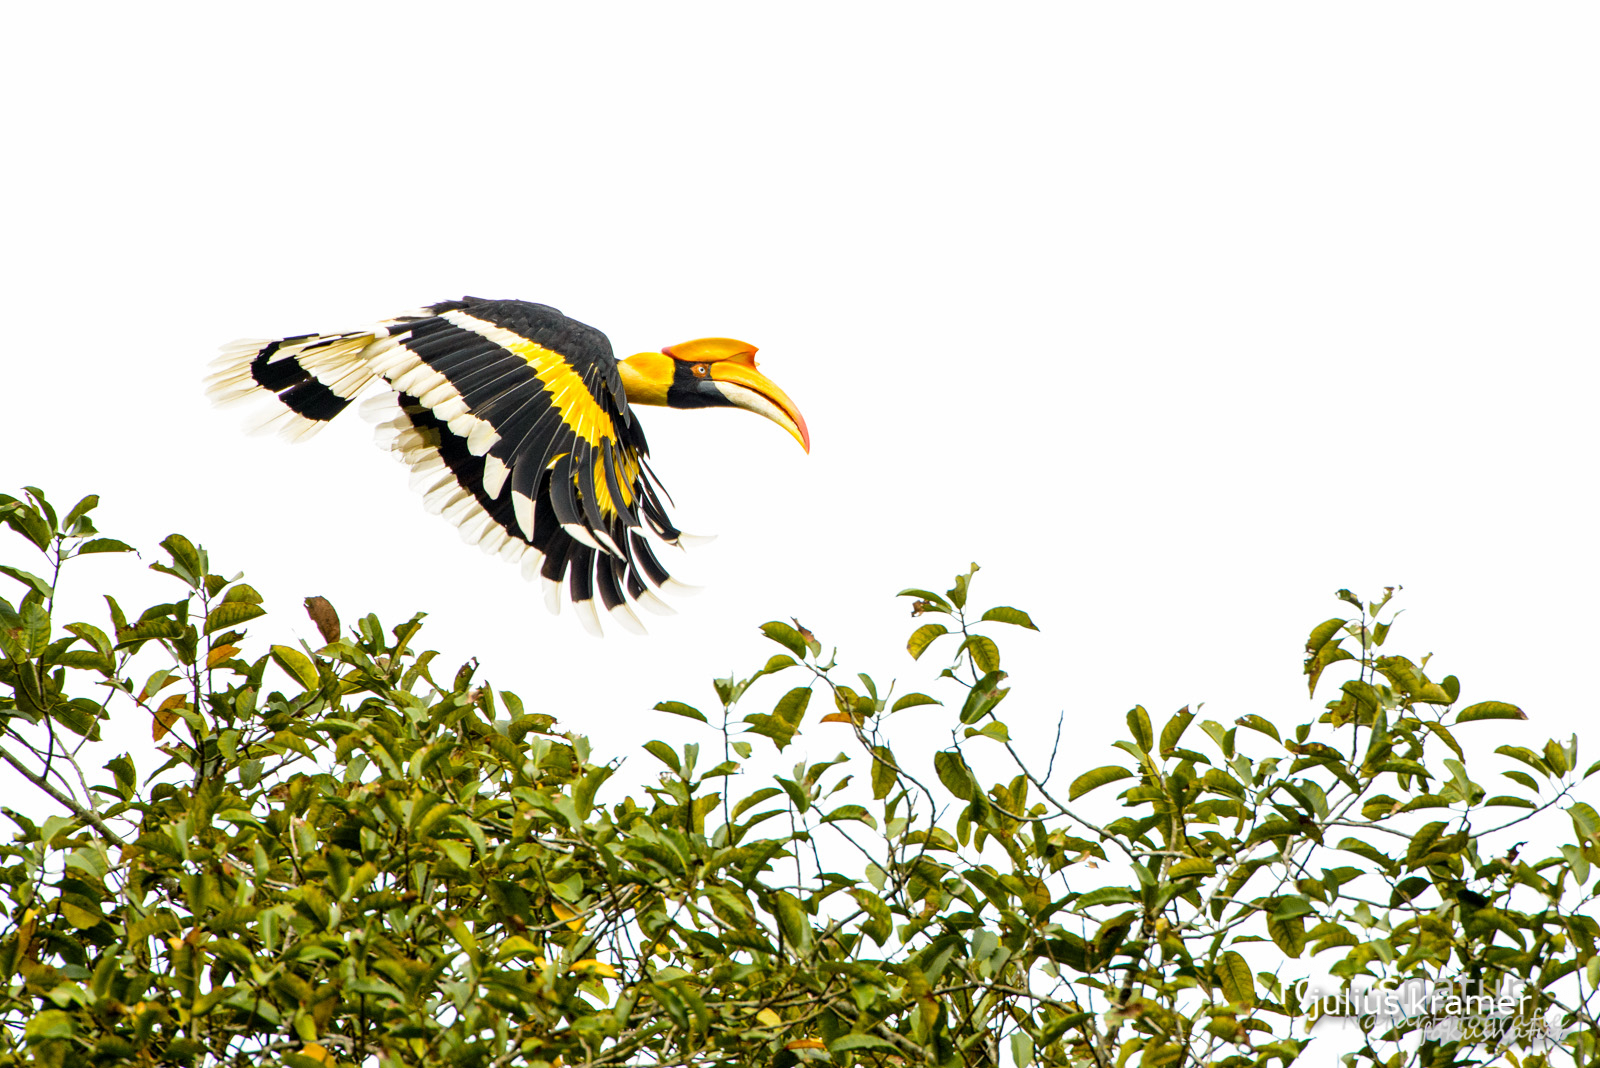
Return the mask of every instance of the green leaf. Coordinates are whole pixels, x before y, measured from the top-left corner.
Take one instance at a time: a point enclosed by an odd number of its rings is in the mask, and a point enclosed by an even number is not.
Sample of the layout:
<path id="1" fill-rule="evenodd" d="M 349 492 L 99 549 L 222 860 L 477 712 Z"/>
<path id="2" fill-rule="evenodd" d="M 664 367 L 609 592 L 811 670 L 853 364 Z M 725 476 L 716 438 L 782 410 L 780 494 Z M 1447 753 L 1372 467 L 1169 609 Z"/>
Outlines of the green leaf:
<path id="1" fill-rule="evenodd" d="M 1482 720 L 1527 720 L 1527 715 L 1518 707 L 1509 703 L 1494 701 L 1487 701 L 1474 704 L 1460 711 L 1455 720 L 1457 724 Z"/>
<path id="2" fill-rule="evenodd" d="M 908 708 L 931 704 L 941 704 L 943 703 L 923 693 L 913 692 L 904 695 L 895 701 L 891 709 L 892 713 Z"/>
<path id="3" fill-rule="evenodd" d="M 948 614 L 952 612 L 953 608 L 943 596 L 928 590 L 913 588 L 908 588 L 900 591 L 896 596 L 909 596 L 921 601 L 928 602 L 929 608 L 923 610 L 935 610 Z"/>
<path id="4" fill-rule="evenodd" d="M 1432 721 L 1424 721 L 1424 726 L 1443 741 L 1460 759 L 1465 760 L 1465 752 L 1448 729 L 1442 724 Z"/>
<path id="5" fill-rule="evenodd" d="M 1550 768 L 1545 764 L 1542 758 L 1531 750 L 1521 746 L 1503 745 L 1494 749 L 1497 754 L 1510 756 L 1522 762 L 1535 770 L 1548 777 L 1552 775 Z"/>
<path id="6" fill-rule="evenodd" d="M 786 943 L 802 958 L 809 954 L 812 943 L 812 928 L 804 906 L 792 895 L 782 890 L 772 894 L 773 910 Z"/>
<path id="7" fill-rule="evenodd" d="M 986 611 L 981 617 L 981 621 L 998 621 L 1038 631 L 1037 627 L 1026 612 L 1009 606 L 996 606 Z"/>
<path id="8" fill-rule="evenodd" d="M 664 701 L 656 704 L 653 709 L 697 720 L 701 722 L 709 722 L 706 716 L 698 710 L 684 703 L 675 701 Z"/>
<path id="9" fill-rule="evenodd" d="M 252 604 L 261 604 L 264 600 L 261 594 L 252 587 L 243 583 L 237 583 L 226 591 L 222 599 L 222 603 L 231 603 L 240 602 Z"/>
<path id="10" fill-rule="evenodd" d="M 964 731 L 964 737 L 970 738 L 979 736 L 986 737 L 1001 743 L 1010 742 L 1010 737 L 1008 729 L 1004 723 L 997 720 L 991 722 L 980 728 L 967 727 Z"/>
<path id="11" fill-rule="evenodd" d="M 1292 959 L 1298 958 L 1302 953 L 1306 940 L 1303 914 L 1285 916 L 1275 913 L 1268 916 L 1266 920 L 1266 928 L 1273 941 L 1286 956 Z"/>
<path id="12" fill-rule="evenodd" d="M 790 744 L 802 721 L 811 696 L 811 690 L 806 687 L 798 687 L 791 690 L 778 701 L 771 715 L 753 714 L 745 717 L 743 722 L 749 725 L 749 732 L 771 738 L 780 751 Z"/>
<path id="13" fill-rule="evenodd" d="M 122 754 L 114 758 L 103 766 L 112 772 L 115 778 L 118 794 L 125 800 L 132 797 L 137 787 L 137 773 L 133 763 L 127 754 Z"/>
<path id="14" fill-rule="evenodd" d="M 885 746 L 873 746 L 872 751 L 874 757 L 871 775 L 874 799 L 879 800 L 886 798 L 895 787 L 898 781 L 897 765 L 890 749 Z"/>
<path id="15" fill-rule="evenodd" d="M 912 634 L 907 643 L 907 650 L 914 659 L 919 659 L 922 654 L 935 639 L 947 633 L 948 629 L 943 624 L 929 623 L 921 626 Z"/>
<path id="16" fill-rule="evenodd" d="M 208 612 L 203 633 L 208 635 L 220 630 L 230 628 L 266 614 L 266 610 L 257 604 L 241 601 L 225 602 Z"/>
<path id="17" fill-rule="evenodd" d="M 1413 835 L 1408 846 L 1406 858 L 1408 870 L 1420 867 L 1433 852 L 1435 846 L 1439 842 L 1448 823 L 1437 821 L 1425 825 Z"/>
<path id="18" fill-rule="evenodd" d="M 1242 955 L 1235 951 L 1229 950 L 1221 954 L 1217 962 L 1216 971 L 1217 982 L 1229 1002 L 1252 1008 L 1256 1002 L 1256 997 L 1253 973 Z"/>
<path id="19" fill-rule="evenodd" d="M 62 530 L 69 533 L 73 532 L 78 520 L 98 506 L 99 496 L 91 494 L 80 499 L 67 514 L 60 526 Z"/>
<path id="20" fill-rule="evenodd" d="M 1168 870 L 1167 874 L 1170 878 L 1175 879 L 1193 876 L 1206 876 L 1215 874 L 1216 868 L 1213 862 L 1204 858 L 1187 858 L 1174 864 Z"/>
<path id="21" fill-rule="evenodd" d="M 676 774 L 681 774 L 682 770 L 680 760 L 677 752 L 664 742 L 657 740 L 652 740 L 644 743 L 643 748 L 654 755 Z"/>
<path id="22" fill-rule="evenodd" d="M 173 560 L 173 566 L 169 568 L 159 565 L 151 565 L 155 569 L 165 571 L 185 580 L 193 587 L 198 588 L 205 571 L 203 553 L 188 539 L 181 534 L 173 533 L 159 543 L 169 553 Z"/>
<path id="23" fill-rule="evenodd" d="M 872 1035 L 861 1033 L 845 1034 L 827 1045 L 830 1053 L 839 1053 L 857 1050 L 881 1049 L 898 1055 L 900 1048 L 892 1043 Z"/>
<path id="24" fill-rule="evenodd" d="M 734 807 L 732 811 L 733 818 L 737 819 L 746 811 L 783 792 L 779 788 L 766 787 L 757 790 L 741 800 Z"/>
<path id="25" fill-rule="evenodd" d="M 1186 706 L 1171 717 L 1164 727 L 1160 738 L 1160 754 L 1165 755 L 1170 755 L 1194 717 Z"/>
<path id="26" fill-rule="evenodd" d="M 1078 776 L 1069 786 L 1069 800 L 1074 800 L 1101 786 L 1125 778 L 1133 777 L 1135 773 L 1126 767 L 1110 765 L 1097 768 Z"/>
<path id="27" fill-rule="evenodd" d="M 961 800 L 969 802 L 978 791 L 978 786 L 969 766 L 959 752 L 947 750 L 935 752 L 933 760 L 936 772 L 940 780 L 951 793 Z"/>
<path id="28" fill-rule="evenodd" d="M 834 809 L 821 819 L 821 823 L 826 823 L 842 821 L 856 821 L 864 823 L 873 828 L 877 826 L 876 822 L 865 807 L 858 804 L 847 804 Z"/>
<path id="29" fill-rule="evenodd" d="M 971 635 L 963 642 L 961 650 L 968 652 L 980 673 L 989 674 L 1000 670 L 1000 655 L 997 644 L 990 638 L 980 635 Z"/>
<path id="30" fill-rule="evenodd" d="M 1004 671 L 996 671 L 985 675 L 971 688 L 958 718 L 962 724 L 972 724 L 987 714 L 1002 701 L 1009 692 L 1009 688 L 1000 688 L 998 684 L 1007 676 Z"/>
<path id="31" fill-rule="evenodd" d="M 1281 744 L 1281 738 L 1276 727 L 1268 720 L 1258 715 L 1249 714 L 1236 719 L 1236 724 L 1255 730 L 1268 736 Z"/>
<path id="32" fill-rule="evenodd" d="M 1154 743 L 1153 731 L 1148 714 L 1142 706 L 1136 706 L 1126 714 L 1126 721 L 1135 743 L 1139 749 L 1146 753 L 1150 752 Z"/>
<path id="33" fill-rule="evenodd" d="M 947 591 L 947 595 L 958 610 L 965 607 L 970 581 L 980 567 L 974 562 L 970 567 L 969 571 L 966 575 L 959 574 L 954 577 L 953 587 Z"/>
<path id="34" fill-rule="evenodd" d="M 766 637 L 782 645 L 797 657 L 803 659 L 807 653 L 806 641 L 797 630 L 790 625 L 777 621 L 771 621 L 761 625 L 760 629 Z"/>
<path id="35" fill-rule="evenodd" d="M 21 623 L 21 638 L 28 656 L 35 656 L 48 645 L 51 627 L 50 616 L 41 603 L 29 600 L 23 603 L 20 613 Z"/>
<path id="36" fill-rule="evenodd" d="M 1315 656 L 1343 627 L 1348 620 L 1341 618 L 1331 618 L 1317 625 L 1311 632 L 1305 645 L 1304 651 L 1309 655 Z"/>
<path id="37" fill-rule="evenodd" d="M 879 946 L 885 945 L 893 930 L 891 913 L 888 907 L 876 893 L 863 887 L 850 890 L 850 894 L 861 908 L 868 913 L 869 918 L 861 923 L 861 931 L 873 939 Z"/>
<path id="38" fill-rule="evenodd" d="M 1517 770 L 1513 770 L 1500 773 L 1505 777 L 1509 778 L 1521 785 L 1537 794 L 1540 788 L 1536 780 L 1525 773 Z"/>
<path id="39" fill-rule="evenodd" d="M 1306 935 L 1307 940 L 1315 943 L 1312 948 L 1313 956 L 1331 948 L 1360 945 L 1360 939 L 1345 926 L 1329 922 L 1325 922 L 1318 925 Z"/>
<path id="40" fill-rule="evenodd" d="M 0 520 L 34 544 L 41 552 L 47 551 L 53 536 L 51 528 L 38 509 L 6 495 L 0 495 Z"/>
<path id="41" fill-rule="evenodd" d="M 1341 840 L 1337 847 L 1340 850 L 1354 853 L 1372 862 L 1385 872 L 1389 871 L 1395 864 L 1394 859 L 1370 844 L 1352 837 L 1348 837 Z"/>
<path id="42" fill-rule="evenodd" d="M 307 691 L 317 689 L 319 682 L 319 677 L 316 669 L 311 660 L 298 650 L 282 645 L 271 645 L 270 654 L 275 662 Z"/>
<path id="43" fill-rule="evenodd" d="M 129 552 L 136 551 L 133 547 L 119 540 L 110 538 L 96 538 L 84 542 L 77 547 L 75 555 L 81 555 L 114 552 Z"/>
<path id="44" fill-rule="evenodd" d="M 1127 887 L 1113 886 L 1099 888 L 1085 893 L 1072 902 L 1075 908 L 1082 909 L 1105 904 L 1133 904 L 1141 899 L 1136 891 Z"/>
<path id="45" fill-rule="evenodd" d="M 113 645 L 110 639 L 104 632 L 94 625 L 85 623 L 72 623 L 65 626 L 65 630 L 92 645 L 95 649 L 109 657 L 113 650 Z"/>
<path id="46" fill-rule="evenodd" d="M 1600 816 L 1592 806 L 1585 802 L 1577 801 L 1567 810 L 1579 838 L 1600 843 Z"/>
<path id="47" fill-rule="evenodd" d="M 178 620 L 168 617 L 157 617 L 139 620 L 136 624 L 116 629 L 117 649 L 138 645 L 153 639 L 169 639 L 182 637 L 185 628 Z"/>
<path id="48" fill-rule="evenodd" d="M 115 662 L 110 656 L 93 650 L 71 650 L 54 657 L 53 663 L 71 668 L 97 671 L 108 676 L 115 674 Z"/>
<path id="49" fill-rule="evenodd" d="M 1588 881 L 1590 870 L 1589 862 L 1584 850 L 1576 846 L 1568 844 L 1560 846 L 1560 851 L 1570 867 L 1576 883 L 1580 886 Z"/>
<path id="50" fill-rule="evenodd" d="M 1354 655 L 1340 647 L 1340 642 L 1344 639 L 1334 639 L 1323 646 L 1321 650 L 1305 662 L 1304 671 L 1308 678 L 1308 692 L 1313 694 L 1321 675 L 1328 666 L 1341 661 L 1354 659 Z"/>
<path id="51" fill-rule="evenodd" d="M 776 654 L 770 657 L 757 676 L 771 674 L 797 666 L 797 662 L 793 657 L 783 654 Z"/>
<path id="52" fill-rule="evenodd" d="M 6 565 L 0 565 L 0 574 L 5 574 L 27 585 L 44 597 L 48 598 L 51 594 L 50 584 L 42 578 L 29 572 Z"/>
<path id="53" fill-rule="evenodd" d="M 24 1031 L 25 1038 L 34 1041 L 43 1041 L 49 1039 L 70 1039 L 74 1032 L 74 1018 L 67 1013 L 53 1008 L 33 1014 L 27 1021 Z"/>

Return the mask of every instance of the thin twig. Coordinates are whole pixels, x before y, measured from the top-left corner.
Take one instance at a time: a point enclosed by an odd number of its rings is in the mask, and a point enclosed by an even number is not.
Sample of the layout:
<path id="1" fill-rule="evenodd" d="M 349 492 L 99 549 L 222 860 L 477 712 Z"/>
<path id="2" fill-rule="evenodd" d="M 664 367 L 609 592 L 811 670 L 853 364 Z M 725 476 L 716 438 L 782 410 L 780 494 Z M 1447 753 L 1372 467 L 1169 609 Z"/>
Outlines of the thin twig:
<path id="1" fill-rule="evenodd" d="M 127 848 L 129 843 L 114 831 L 96 814 L 82 805 L 70 796 L 58 790 L 47 781 L 35 773 L 4 748 L 0 746 L 0 757 L 10 764 L 37 787 L 78 816 L 96 828 L 104 837 L 121 848 Z"/>

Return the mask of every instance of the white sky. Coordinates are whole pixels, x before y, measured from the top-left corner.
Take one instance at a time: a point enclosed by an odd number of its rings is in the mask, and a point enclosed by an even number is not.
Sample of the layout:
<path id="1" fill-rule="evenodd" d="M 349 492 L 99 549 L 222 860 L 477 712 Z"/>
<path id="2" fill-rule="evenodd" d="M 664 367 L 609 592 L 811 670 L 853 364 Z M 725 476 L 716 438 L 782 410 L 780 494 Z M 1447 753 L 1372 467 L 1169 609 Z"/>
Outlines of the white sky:
<path id="1" fill-rule="evenodd" d="M 61 505 L 99 491 L 104 530 L 147 546 L 175 528 L 208 546 L 221 569 L 243 570 L 281 615 L 262 635 L 316 637 L 298 602 L 322 593 L 345 615 L 432 613 L 426 637 L 453 664 L 477 654 L 488 677 L 617 753 L 681 725 L 647 710 L 659 698 L 714 705 L 707 679 L 775 652 L 754 626 L 795 614 L 859 670 L 926 679 L 902 651 L 912 623 L 894 593 L 982 562 L 975 598 L 1027 607 L 1044 633 L 1006 635 L 1013 732 L 1043 737 L 1065 711 L 1072 767 L 1100 764 L 1132 703 L 1159 717 L 1201 700 L 1209 717 L 1308 715 L 1298 661 L 1306 631 L 1338 610 L 1332 590 L 1404 584 L 1397 652 L 1437 652 L 1432 675 L 1460 674 L 1464 698 L 1518 701 L 1532 722 L 1480 726 L 1484 739 L 1536 745 L 1594 722 L 1596 288 L 1600 280 L 1600 10 L 1589 4 L 1094 5 L 756 4 L 280 5 L 13 5 L 0 46 L 0 85 L 8 102 L 0 287 L 9 315 L 0 376 L 7 421 L 0 488 L 42 484 Z M 708 588 L 646 638 L 592 638 L 424 510 L 354 413 L 307 445 L 244 437 L 234 414 L 207 409 L 198 382 L 217 346 L 234 338 L 339 329 L 461 294 L 541 300 L 608 332 L 620 356 L 707 334 L 747 338 L 811 423 L 814 453 L 748 413 L 645 411 L 654 457 L 685 529 L 722 536 L 674 569 Z M 85 595 L 127 568 L 105 559 L 82 566 Z M 813 756 L 838 749 L 815 728 Z"/>

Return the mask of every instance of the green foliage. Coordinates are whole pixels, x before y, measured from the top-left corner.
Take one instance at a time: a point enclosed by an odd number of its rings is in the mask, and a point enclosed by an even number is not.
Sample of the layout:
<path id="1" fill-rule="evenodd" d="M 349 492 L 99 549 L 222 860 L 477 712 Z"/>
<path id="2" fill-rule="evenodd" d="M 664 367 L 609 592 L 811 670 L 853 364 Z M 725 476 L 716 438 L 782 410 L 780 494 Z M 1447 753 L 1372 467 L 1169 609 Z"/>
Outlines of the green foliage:
<path id="1" fill-rule="evenodd" d="M 417 644 L 421 615 L 390 629 L 370 614 L 342 633 L 331 605 L 307 602 L 326 645 L 265 644 L 243 629 L 269 616 L 263 598 L 178 534 L 152 567 L 176 582 L 177 597 L 131 616 L 109 595 L 107 624 L 57 622 L 53 607 L 64 564 L 85 553 L 127 550 L 93 530 L 89 497 L 60 519 L 40 491 L 0 499 L 0 516 L 46 563 L 0 568 L 18 586 L 0 604 L 0 756 L 42 791 L 1 851 L 0 1064 L 505 1065 L 998 1064 L 1003 1043 L 1015 1064 L 1147 1065 L 1289 1063 L 1311 1040 L 1302 979 L 1317 961 L 1349 989 L 1415 977 L 1479 987 L 1515 977 L 1534 992 L 1519 1011 L 1572 1029 L 1564 1047 L 1582 1064 L 1597 1056 L 1591 995 L 1600 972 L 1591 867 L 1600 864 L 1600 813 L 1570 795 L 1581 780 L 1576 741 L 1501 747 L 1511 792 L 1491 796 L 1467 757 L 1476 721 L 1524 718 L 1514 705 L 1484 701 L 1454 713 L 1460 681 L 1429 679 L 1426 661 L 1376 653 L 1391 633 L 1378 601 L 1312 629 L 1303 666 L 1314 694 L 1328 670 L 1352 672 L 1322 709 L 1293 727 L 1246 714 L 1227 725 L 1186 709 L 1163 720 L 1136 706 L 1109 765 L 1069 769 L 1021 750 L 997 712 L 1009 692 L 1000 641 L 1035 624 L 1021 609 L 971 606 L 975 565 L 943 593 L 914 589 L 912 656 L 944 665 L 923 694 L 846 674 L 799 622 L 760 628 L 781 649 L 749 676 L 717 679 L 711 713 L 672 699 L 656 707 L 702 742 L 649 741 L 651 780 L 621 784 L 617 761 L 464 666 L 448 678 Z M 1474 1038 L 1415 1040 L 1420 1020 L 1369 1025 L 1350 1064 L 1462 1064 L 1495 1055 Z M 109 717 L 148 721 L 164 762 L 151 769 L 124 753 L 93 769 L 87 745 Z M 1541 860 L 1521 856 L 1523 821 L 1563 810 L 1572 840 Z M 772 771 L 766 766 L 806 740 L 846 751 Z M 937 722 L 950 740 L 930 757 L 915 745 Z"/>

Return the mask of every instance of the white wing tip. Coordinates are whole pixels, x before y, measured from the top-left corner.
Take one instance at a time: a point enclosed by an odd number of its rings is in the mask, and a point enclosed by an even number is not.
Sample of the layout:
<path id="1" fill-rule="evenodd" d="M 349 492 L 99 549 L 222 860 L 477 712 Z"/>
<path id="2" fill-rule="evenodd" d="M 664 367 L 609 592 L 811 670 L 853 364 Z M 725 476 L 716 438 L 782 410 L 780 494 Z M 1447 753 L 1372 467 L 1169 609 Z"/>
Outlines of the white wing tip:
<path id="1" fill-rule="evenodd" d="M 564 523 L 561 528 L 574 540 L 594 550 L 603 552 L 608 551 L 598 543 L 587 528 L 580 524 L 574 523 Z"/>
<path id="2" fill-rule="evenodd" d="M 635 598 L 635 603 L 651 613 L 662 616 L 677 615 L 676 610 L 650 590 L 646 589 Z"/>
<path id="3" fill-rule="evenodd" d="M 662 590 L 679 596 L 693 596 L 701 592 L 703 587 L 686 583 L 676 579 L 669 577 L 659 585 Z"/>
<path id="4" fill-rule="evenodd" d="M 626 631 L 637 636 L 647 636 L 648 632 L 643 623 L 635 613 L 625 604 L 620 604 L 609 610 L 610 618 Z"/>
<path id="5" fill-rule="evenodd" d="M 582 624 L 585 631 L 595 637 L 603 637 L 603 632 L 595 605 L 593 599 L 574 602 L 575 613 Z"/>

